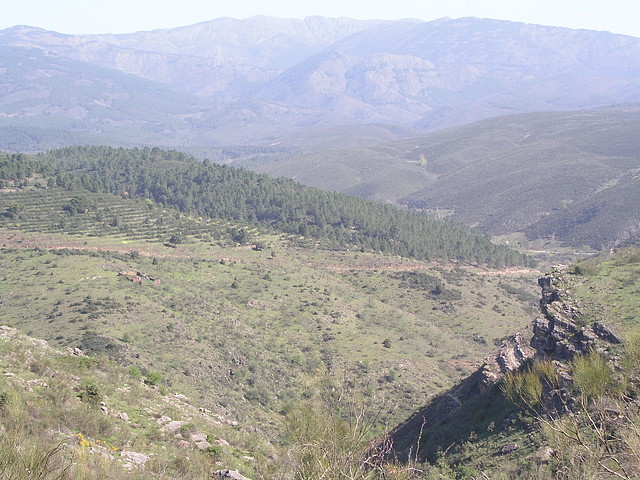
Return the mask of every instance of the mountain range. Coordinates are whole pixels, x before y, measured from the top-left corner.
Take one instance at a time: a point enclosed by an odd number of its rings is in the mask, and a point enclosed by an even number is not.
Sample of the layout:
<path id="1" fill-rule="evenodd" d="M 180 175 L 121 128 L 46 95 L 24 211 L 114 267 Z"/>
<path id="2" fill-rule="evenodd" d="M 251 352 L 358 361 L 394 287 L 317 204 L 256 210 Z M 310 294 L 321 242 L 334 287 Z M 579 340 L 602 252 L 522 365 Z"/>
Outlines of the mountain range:
<path id="1" fill-rule="evenodd" d="M 148 143 L 176 146 L 248 144 L 272 144 L 313 128 L 352 125 L 394 125 L 396 138 L 415 137 L 415 130 L 430 131 L 503 114 L 537 111 L 571 110 L 640 101 L 640 39 L 604 32 L 570 29 L 475 18 L 444 19 L 428 22 L 409 19 L 394 21 L 367 21 L 311 17 L 304 20 L 256 17 L 243 20 L 222 18 L 186 27 L 118 35 L 68 35 L 20 25 L 0 31 L 0 126 L 32 126 L 100 136 L 112 143 Z"/>

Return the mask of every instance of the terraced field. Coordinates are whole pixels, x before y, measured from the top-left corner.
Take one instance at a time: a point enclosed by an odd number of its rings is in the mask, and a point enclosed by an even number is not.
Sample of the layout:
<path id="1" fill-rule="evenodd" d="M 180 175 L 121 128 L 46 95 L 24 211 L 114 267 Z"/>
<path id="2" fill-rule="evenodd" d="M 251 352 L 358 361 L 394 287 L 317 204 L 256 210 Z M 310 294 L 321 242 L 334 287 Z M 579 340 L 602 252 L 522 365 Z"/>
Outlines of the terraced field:
<path id="1" fill-rule="evenodd" d="M 205 218 L 194 218 L 181 213 L 173 208 L 165 208 L 148 201 L 105 194 L 93 194 L 89 196 L 82 193 L 75 194 L 67 190 L 60 189 L 8 191 L 0 194 L 0 227 L 28 232 L 57 233 L 93 237 L 116 236 L 125 236 L 132 240 L 145 240 L 153 242 L 166 242 L 173 236 L 189 236 L 208 241 L 216 241 L 229 236 L 223 232 L 235 225 L 227 222 Z M 72 211 L 74 202 L 81 204 L 81 211 Z"/>

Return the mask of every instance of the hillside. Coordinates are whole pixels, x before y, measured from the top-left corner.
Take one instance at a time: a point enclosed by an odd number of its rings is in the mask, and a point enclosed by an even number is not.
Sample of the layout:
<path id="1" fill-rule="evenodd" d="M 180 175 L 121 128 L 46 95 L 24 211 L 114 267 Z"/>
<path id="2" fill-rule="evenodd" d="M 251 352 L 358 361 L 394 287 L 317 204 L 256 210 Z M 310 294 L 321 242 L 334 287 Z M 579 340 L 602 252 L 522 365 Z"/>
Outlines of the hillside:
<path id="1" fill-rule="evenodd" d="M 145 199 L 176 207 L 185 213 L 204 217 L 252 223 L 270 229 L 319 241 L 326 247 L 334 246 L 385 252 L 422 259 L 454 259 L 500 266 L 529 264 L 528 257 L 505 246 L 493 244 L 483 235 L 458 225 L 433 218 L 427 215 L 369 201 L 310 188 L 285 179 L 276 180 L 241 169 L 197 161 L 175 151 L 164 152 L 158 149 L 129 150 L 100 147 L 75 147 L 47 153 L 30 162 L 22 155 L 7 156 L 0 166 L 9 186 L 37 172 L 44 177 L 37 185 L 78 191 L 77 205 L 67 206 L 71 213 L 81 213 L 93 206 L 82 199 L 83 189 L 95 193 L 107 193 Z"/>
<path id="2" fill-rule="evenodd" d="M 483 475 L 492 478 L 636 478 L 640 469 L 635 452 L 637 438 L 637 389 L 640 382 L 638 356 L 638 281 L 640 270 L 640 256 L 637 247 L 617 251 L 611 258 L 596 257 L 568 268 L 564 266 L 539 279 L 542 290 L 541 313 L 530 326 L 505 340 L 500 349 L 487 356 L 479 369 L 449 390 L 433 398 L 431 402 L 391 432 L 391 438 L 397 453 L 406 461 L 428 461 L 440 473 L 459 477 Z"/>
<path id="3" fill-rule="evenodd" d="M 132 476 L 157 479 L 199 479 L 221 470 L 220 466 L 233 463 L 251 472 L 258 463 L 266 476 L 270 475 L 265 456 L 247 462 L 248 455 L 276 455 L 277 449 L 266 442 L 239 431 L 236 423 L 208 410 L 194 407 L 184 395 L 169 391 L 159 380 L 157 372 L 148 371 L 145 375 L 136 367 L 123 368 L 102 357 L 86 356 L 79 348 L 57 349 L 50 347 L 46 341 L 26 336 L 12 328 L 0 324 L 0 364 L 3 374 L 0 378 L 0 477 L 15 479 L 76 479 L 81 478 L 124 479 Z"/>
<path id="4" fill-rule="evenodd" d="M 147 202 L 101 194 L 100 204 L 124 219 L 118 230 L 98 230 L 94 211 L 76 212 L 61 223 L 49 214 L 70 204 L 73 198 L 24 186 L 1 194 L 3 212 L 20 213 L 21 218 L 4 216 L 0 237 L 2 264 L 2 322 L 49 340 L 54 349 L 5 326 L 1 328 L 0 420 L 6 431 L 0 447 L 11 453 L 18 441 L 35 467 L 81 479 L 90 472 L 103 478 L 128 478 L 132 470 L 151 478 L 195 478 L 220 468 L 234 468 L 253 478 L 287 478 L 302 437 L 287 437 L 283 451 L 281 435 L 305 420 L 313 398 L 332 403 L 330 392 L 348 390 L 348 397 L 376 406 L 374 433 L 399 422 L 431 397 L 434 402 L 392 432 L 393 444 L 402 458 L 416 459 L 407 471 L 392 465 L 383 478 L 427 477 L 438 474 L 446 478 L 472 477 L 483 472 L 491 478 L 577 478 L 599 465 L 585 461 L 599 444 L 567 445 L 539 428 L 539 417 L 520 412 L 502 396 L 499 377 L 542 353 L 557 362 L 563 390 L 577 396 L 568 380 L 581 368 L 572 357 L 596 345 L 603 354 L 628 355 L 614 342 L 638 326 L 638 249 L 619 251 L 610 259 L 597 257 L 543 277 L 543 313 L 534 320 L 533 275 L 479 269 L 358 252 L 328 251 L 291 246 L 286 236 L 256 234 L 255 243 L 269 243 L 265 251 L 230 244 L 228 229 L 242 225 L 207 223 Z M 177 245 L 152 240 L 188 231 Z M 0 468 L 21 466 L 9 454 L 1 456 Z M 626 403 L 616 403 L 621 421 L 627 422 Z M 636 467 L 617 454 L 632 479 Z M 484 366 L 458 384 L 460 378 L 471 372 L 485 355 Z M 627 372 L 624 359 L 611 372 Z M 317 413 L 319 422 L 332 418 L 327 411 Z M 623 386 L 633 391 L 635 372 Z M 153 226 L 153 218 L 165 218 L 165 224 Z M 327 384 L 323 372 L 329 372 L 334 382 Z M 490 354 L 493 345 L 503 342 L 500 350 Z M 24 416 L 25 407 L 38 415 Z M 438 448 L 447 453 L 438 461 Z M 608 402 L 617 400 L 612 389 Z"/>
<path id="5" fill-rule="evenodd" d="M 522 232 L 529 240 L 553 238 L 574 246 L 587 245 L 597 249 L 606 248 L 637 230 L 640 219 L 638 177 L 639 128 L 640 109 L 632 105 L 580 112 L 538 113 L 501 117 L 434 133 L 425 137 L 364 148 L 339 149 L 295 158 L 275 163 L 258 165 L 255 169 L 273 176 L 288 176 L 308 185 L 437 212 L 496 236 Z"/>
<path id="6" fill-rule="evenodd" d="M 154 478 L 196 478 L 223 466 L 238 469 L 253 478 L 290 478 L 284 451 L 268 443 L 257 409 L 269 409 L 272 400 L 244 394 L 244 400 L 234 399 L 231 391 L 260 386 L 259 379 L 274 369 L 272 355 L 285 344 L 264 335 L 270 332 L 295 332 L 297 342 L 312 346 L 313 321 L 297 323 L 295 317 L 308 315 L 301 309 L 279 326 L 269 309 L 257 303 L 269 299 L 254 289 L 246 306 L 260 309 L 259 335 L 251 335 L 248 313 L 230 292 L 240 297 L 252 282 L 247 275 L 265 260 L 260 252 L 237 248 L 218 248 L 192 239 L 176 248 L 110 235 L 96 237 L 62 234 L 25 234 L 14 231 L 2 233 L 3 283 L 15 287 L 2 298 L 5 319 L 50 338 L 62 328 L 71 335 L 50 339 L 63 352 L 5 326 L 0 328 L 0 421 L 5 428 L 0 467 L 20 476 L 21 468 L 43 469 L 63 478 L 84 478 L 88 471 L 103 478 L 128 478 L 132 471 Z M 488 355 L 480 369 L 440 395 L 449 381 L 437 382 L 428 394 L 433 402 L 391 433 L 400 458 L 411 457 L 410 469 L 393 466 L 381 478 L 458 478 L 578 478 L 597 473 L 602 478 L 633 478 L 639 466 L 627 449 L 635 446 L 633 425 L 637 371 L 637 337 L 631 334 L 640 324 L 637 312 L 640 255 L 635 248 L 617 251 L 611 258 L 596 257 L 540 278 L 542 314 L 516 335 L 504 338 L 501 349 Z M 397 259 L 339 252 L 325 254 L 277 245 L 277 255 L 267 258 L 272 281 L 284 285 L 278 271 L 298 260 L 294 282 L 311 273 L 313 280 L 300 299 L 315 295 L 314 310 L 323 308 L 321 288 L 332 287 L 330 305 L 339 315 L 322 315 L 316 319 L 331 327 L 321 329 L 322 361 L 334 376 L 349 365 L 340 346 L 351 322 L 341 303 L 347 285 L 349 307 L 368 312 L 358 298 L 394 318 L 393 329 L 401 334 L 404 320 L 392 286 L 395 278 L 403 284 L 402 304 L 405 309 L 415 301 L 410 331 L 365 352 L 346 345 L 357 372 L 349 388 L 377 404 L 411 397 L 409 385 L 424 385 L 426 372 L 442 371 L 443 363 L 427 365 L 422 353 L 428 340 L 433 361 L 444 351 L 460 351 L 460 334 L 470 323 L 437 324 L 437 332 L 449 331 L 451 336 L 415 336 L 416 320 L 425 314 L 425 297 L 418 281 L 440 274 L 446 287 L 462 292 L 463 301 L 449 300 L 459 313 L 451 320 L 469 318 L 468 285 L 483 299 L 487 293 L 516 292 L 513 279 L 478 275 L 431 265 L 401 264 Z M 520 378 L 532 378 L 525 366 L 533 364 L 532 372 L 546 379 L 538 397 L 543 409 L 524 402 L 522 413 L 502 395 Z M 557 405 L 614 418 L 612 436 L 599 434 L 589 423 L 563 423 Z M 237 287 L 216 287 L 216 300 L 230 311 L 213 313 L 211 299 L 194 289 L 212 290 L 212 279 L 228 280 L 223 271 L 231 266 Z M 157 285 L 144 276 L 134 282 L 115 273 L 122 266 L 153 269 Z M 285 408 L 289 426 L 306 407 L 295 395 Z M 303 374 L 306 396 L 323 388 L 311 373 Z M 207 378 L 201 394 L 189 401 L 180 391 L 193 391 L 195 378 Z M 519 313 L 512 309 L 488 324 L 518 329 L 508 321 Z M 268 391 L 279 395 L 291 391 L 270 375 Z M 175 348 L 190 355 L 180 354 L 182 374 L 169 368 Z M 16 443 L 29 453 L 25 464 L 13 460 Z M 483 347 L 478 334 L 473 334 L 472 365 Z M 230 360 L 226 383 L 216 383 L 216 369 L 227 370 L 223 360 Z M 605 383 L 592 383 L 593 368 L 605 369 Z M 487 327 L 487 311 L 474 321 L 476 332 Z M 375 339 L 378 321 L 374 321 L 367 312 L 367 330 Z M 608 392 L 604 404 L 588 400 L 598 390 Z M 163 314 L 171 317 L 167 328 L 152 327 Z M 288 302 L 296 300 L 295 289 L 280 290 Z M 614 359 L 611 367 L 599 367 L 599 355 Z M 196 325 L 209 316 L 205 334 L 197 334 Z M 298 363 L 287 364 L 287 376 L 297 376 Z M 86 356 L 72 345 L 81 345 L 100 358 Z M 206 358 L 212 364 L 198 366 L 191 361 Z M 163 346 L 149 349 L 146 336 Z M 61 298 L 49 314 L 50 298 Z M 525 374 L 504 374 L 521 366 Z M 566 436 L 541 427 L 545 422 Z M 527 400 L 527 390 L 518 390 L 520 400 Z M 574 425 L 586 434 L 584 438 L 573 433 Z M 25 406 L 39 415 L 24 416 Z M 80 336 L 75 340 L 73 324 L 78 324 Z M 192 302 L 177 291 L 189 290 Z M 315 350 L 303 347 L 304 359 Z M 120 367 L 106 359 L 104 354 L 118 360 Z M 621 397 L 619 385 L 632 395 Z M 411 361 L 412 344 L 419 348 Z M 391 326 L 379 323 L 387 335 Z M 632 340 L 621 346 L 618 337 Z M 180 460 L 188 452 L 188 465 Z M 545 365 L 554 365 L 553 376 Z"/>
<path id="7" fill-rule="evenodd" d="M 557 28 L 486 19 L 369 21 L 315 17 L 302 20 L 255 17 L 243 20 L 225 18 L 190 26 L 122 35 L 75 36 L 28 27 L 14 27 L 0 31 L 0 66 L 6 70 L 0 104 L 2 126 L 60 129 L 62 117 L 67 121 L 63 126 L 83 135 L 101 135 L 106 143 L 159 145 L 181 147 L 241 144 L 271 145 L 318 128 L 375 124 L 430 131 L 496 116 L 523 112 L 580 109 L 640 101 L 637 61 L 640 39 L 603 32 Z M 349 142 L 346 131 L 339 140 Z M 407 130 L 395 138 L 407 138 Z M 68 90 L 74 84 L 79 93 Z M 154 99 L 151 107 L 145 99 Z"/>
<path id="8" fill-rule="evenodd" d="M 532 271 L 518 269 L 496 270 L 443 259 L 429 261 L 357 250 L 318 248 L 318 240 L 311 241 L 238 219 L 200 216 L 145 198 L 133 198 L 132 191 L 125 194 L 113 176 L 119 196 L 80 188 L 82 174 L 65 175 L 59 162 L 50 171 L 42 159 L 7 157 L 0 200 L 1 322 L 48 341 L 54 349 L 79 348 L 89 357 L 104 357 L 161 385 L 163 395 L 178 393 L 189 398 L 189 404 L 212 412 L 236 426 L 222 434 L 191 419 L 200 431 L 227 440 L 233 447 L 222 446 L 223 467 L 238 469 L 252 478 L 273 478 L 272 471 L 289 466 L 270 445 L 280 445 L 288 412 L 298 412 L 328 374 L 352 396 L 380 406 L 380 422 L 375 425 L 376 434 L 407 415 L 433 393 L 452 384 L 509 332 L 522 326 L 534 311 L 534 297 L 530 288 Z M 181 161 L 173 152 L 104 150 L 100 168 L 116 165 L 116 154 L 134 157 L 142 152 L 152 158 L 161 172 L 164 166 L 178 169 Z M 119 448 L 146 454 L 155 450 L 143 443 L 129 447 L 125 440 L 70 425 L 71 435 L 81 434 Z M 88 369 L 92 379 L 109 398 L 106 405 L 119 411 L 135 412 L 138 406 L 121 406 L 102 365 L 98 371 Z M 189 415 L 165 414 L 175 420 L 189 421 Z M 80 155 L 65 158 L 79 169 Z M 232 178 L 233 168 L 216 166 Z M 95 150 L 71 150 L 88 155 Z M 67 150 L 50 153 L 63 157 Z"/>

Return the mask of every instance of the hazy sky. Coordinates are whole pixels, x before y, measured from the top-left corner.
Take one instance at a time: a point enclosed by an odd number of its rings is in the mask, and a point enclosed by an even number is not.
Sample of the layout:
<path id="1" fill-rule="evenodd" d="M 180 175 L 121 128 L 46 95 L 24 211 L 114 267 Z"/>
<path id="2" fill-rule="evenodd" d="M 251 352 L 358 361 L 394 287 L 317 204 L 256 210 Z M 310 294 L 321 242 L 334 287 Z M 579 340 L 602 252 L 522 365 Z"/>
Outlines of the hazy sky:
<path id="1" fill-rule="evenodd" d="M 520 21 L 539 24 L 603 30 L 640 37 L 640 0 L 312 0 L 63 0 L 0 0 L 0 29 L 15 25 L 29 25 L 66 33 L 120 33 L 188 25 L 220 17 L 246 18 L 255 15 L 301 18 L 313 15 L 336 17 L 343 16 L 364 19 L 372 18 L 383 19 L 414 18 L 430 20 L 446 16 L 454 18 L 470 16 Z"/>

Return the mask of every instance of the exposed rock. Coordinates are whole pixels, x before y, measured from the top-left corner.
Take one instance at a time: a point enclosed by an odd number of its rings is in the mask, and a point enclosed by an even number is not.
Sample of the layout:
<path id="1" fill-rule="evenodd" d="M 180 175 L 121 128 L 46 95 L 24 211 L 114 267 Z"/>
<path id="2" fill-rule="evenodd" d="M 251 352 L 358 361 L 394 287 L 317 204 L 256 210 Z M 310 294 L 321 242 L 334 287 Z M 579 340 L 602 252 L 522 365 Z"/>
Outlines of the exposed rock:
<path id="1" fill-rule="evenodd" d="M 517 450 L 519 447 L 517 443 L 509 443 L 502 446 L 501 451 L 502 454 L 507 454 Z"/>
<path id="2" fill-rule="evenodd" d="M 526 457 L 525 461 L 536 461 L 542 463 L 548 463 L 555 454 L 555 452 L 551 447 L 546 447 L 533 454 Z"/>
<path id="3" fill-rule="evenodd" d="M 207 438 L 206 434 L 202 433 L 203 432 L 195 431 L 197 432 L 192 432 L 189 437 L 192 442 L 206 442 Z"/>
<path id="4" fill-rule="evenodd" d="M 597 337 L 610 343 L 616 344 L 620 344 L 621 342 L 606 326 L 596 321 L 592 326 L 593 331 L 597 336 Z"/>
<path id="5" fill-rule="evenodd" d="M 479 370 L 478 389 L 481 390 L 487 386 L 496 383 L 505 372 L 519 369 L 523 364 L 534 356 L 535 350 L 529 346 L 532 337 L 530 330 L 523 330 L 505 340 L 499 350 L 493 352 L 484 359 L 483 364 Z"/>
<path id="6" fill-rule="evenodd" d="M 41 379 L 34 379 L 26 381 L 26 384 L 32 387 L 37 387 L 48 388 L 48 385 L 45 380 Z"/>
<path id="7" fill-rule="evenodd" d="M 226 469 L 222 470 L 219 470 L 213 473 L 213 479 L 228 480 L 251 480 L 239 473 L 239 472 Z"/>
<path id="8" fill-rule="evenodd" d="M 19 334 L 18 330 L 8 326 L 4 325 L 0 325 L 0 338 L 12 338 Z"/>
<path id="9" fill-rule="evenodd" d="M 191 443 L 185 440 L 180 440 L 177 445 L 179 448 L 184 449 L 190 449 L 191 447 Z"/>
<path id="10" fill-rule="evenodd" d="M 126 451 L 122 451 L 120 456 L 128 460 L 131 464 L 139 466 L 143 466 L 152 456 L 146 454 L 134 452 Z"/>
<path id="11" fill-rule="evenodd" d="M 189 437 L 190 440 L 195 443 L 196 447 L 200 449 L 204 449 L 208 448 L 213 445 L 207 441 L 207 435 L 201 432 L 197 431 L 191 433 Z"/>
<path id="12" fill-rule="evenodd" d="M 11 338 L 20 338 L 25 340 L 33 345 L 37 347 L 45 348 L 49 347 L 48 342 L 44 340 L 38 339 L 21 334 L 19 330 L 5 325 L 0 325 L 0 338 L 10 339 Z M 30 355 L 31 355 L 31 352 L 26 352 Z"/>
<path id="13" fill-rule="evenodd" d="M 49 346 L 48 342 L 44 340 L 40 339 L 36 339 L 31 337 L 26 337 L 29 342 L 33 345 L 39 347 L 45 348 Z"/>
<path id="14" fill-rule="evenodd" d="M 126 422 L 130 421 L 129 420 L 128 414 L 124 412 L 122 412 L 118 414 L 118 418 Z"/>
<path id="15" fill-rule="evenodd" d="M 184 421 L 171 421 L 167 423 L 160 430 L 171 434 L 175 433 L 179 430 L 185 425 L 190 422 Z"/>
<path id="16" fill-rule="evenodd" d="M 158 418 L 157 423 L 161 425 L 172 421 L 172 419 L 170 417 L 166 416 L 160 416 L 162 417 Z"/>

